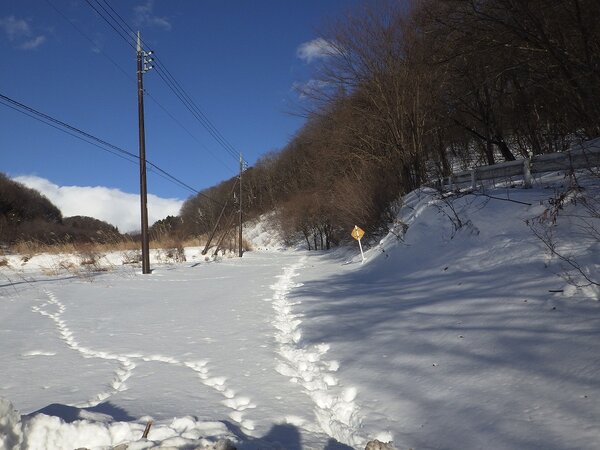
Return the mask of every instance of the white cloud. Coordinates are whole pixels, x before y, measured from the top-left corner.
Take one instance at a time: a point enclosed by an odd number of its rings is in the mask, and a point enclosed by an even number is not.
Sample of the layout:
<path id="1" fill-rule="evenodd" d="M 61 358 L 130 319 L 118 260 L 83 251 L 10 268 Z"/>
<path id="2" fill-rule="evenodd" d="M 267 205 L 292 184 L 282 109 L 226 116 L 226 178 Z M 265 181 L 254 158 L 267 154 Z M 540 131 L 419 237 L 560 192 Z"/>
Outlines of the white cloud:
<path id="1" fill-rule="evenodd" d="M 304 100 L 312 98 L 318 93 L 323 91 L 331 85 L 331 84 L 325 81 L 313 79 L 311 79 L 305 82 L 294 82 L 292 87 L 295 92 L 297 92 L 300 99 Z"/>
<path id="2" fill-rule="evenodd" d="M 303 43 L 297 48 L 297 56 L 302 60 L 308 63 L 318 59 L 323 59 L 338 53 L 335 47 L 331 42 L 321 38 L 316 39 Z"/>
<path id="3" fill-rule="evenodd" d="M 26 41 L 18 47 L 21 49 L 26 50 L 34 49 L 38 47 L 43 44 L 46 40 L 46 36 L 40 35 L 30 40 Z"/>
<path id="4" fill-rule="evenodd" d="M 134 7 L 134 23 L 138 26 L 158 27 L 168 31 L 172 30 L 172 26 L 167 17 L 161 17 L 154 15 L 154 0 L 148 0 L 145 4 Z"/>
<path id="5" fill-rule="evenodd" d="M 100 186 L 93 187 L 85 186 L 59 186 L 46 179 L 35 176 L 19 176 L 12 179 L 40 192 L 61 210 L 64 217 L 79 215 L 88 216 L 105 221 L 119 228 L 120 232 L 132 232 L 140 229 L 140 202 L 138 194 L 125 193 L 119 190 Z M 157 220 L 162 219 L 169 215 L 178 215 L 183 200 L 163 198 L 150 194 L 148 194 L 148 213 L 150 225 Z"/>
<path id="6" fill-rule="evenodd" d="M 92 41 L 93 45 L 92 44 L 91 51 L 94 53 L 99 54 L 105 52 L 103 51 L 104 45 L 104 37 L 101 33 L 96 33 Z"/>
<path id="7" fill-rule="evenodd" d="M 29 25 L 25 20 L 21 19 L 17 19 L 12 15 L 0 19 L 0 27 L 5 33 L 10 41 L 14 41 L 16 39 L 24 37 L 29 37 L 31 34 L 31 29 Z"/>
<path id="8" fill-rule="evenodd" d="M 35 49 L 41 45 L 46 41 L 46 37 L 43 35 L 34 36 L 34 34 L 31 27 L 27 21 L 23 19 L 18 19 L 12 15 L 0 19 L 0 28 L 5 34 L 10 42 L 18 43 L 18 48 L 25 50 Z"/>

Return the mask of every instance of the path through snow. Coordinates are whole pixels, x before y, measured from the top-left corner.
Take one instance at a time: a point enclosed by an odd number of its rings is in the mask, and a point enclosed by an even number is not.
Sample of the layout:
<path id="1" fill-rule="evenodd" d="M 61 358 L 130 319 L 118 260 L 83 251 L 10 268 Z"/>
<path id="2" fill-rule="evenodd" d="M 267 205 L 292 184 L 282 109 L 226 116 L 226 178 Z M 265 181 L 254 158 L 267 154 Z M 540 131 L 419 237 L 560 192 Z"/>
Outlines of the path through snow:
<path id="1" fill-rule="evenodd" d="M 298 304 L 289 300 L 288 295 L 291 290 L 303 284 L 293 283 L 293 278 L 299 275 L 298 270 L 304 266 L 306 256 L 297 263 L 286 267 L 278 282 L 273 287 L 273 307 L 275 311 L 274 325 L 277 330 L 275 338 L 279 346 L 278 352 L 282 359 L 276 369 L 279 373 L 290 378 L 293 383 L 299 384 L 314 403 L 317 422 L 325 433 L 339 441 L 356 447 L 364 445 L 366 440 L 360 435 L 361 420 L 358 406 L 355 402 L 357 394 L 356 388 L 350 387 L 343 389 L 339 388 L 339 381 L 333 374 L 339 369 L 338 361 L 322 359 L 329 349 L 328 344 L 308 345 L 303 344 L 301 330 L 302 316 L 294 311 L 294 306 Z"/>
<path id="2" fill-rule="evenodd" d="M 49 441 L 68 442 L 83 425 L 72 426 L 72 420 L 106 421 L 103 431 L 95 433 L 94 445 L 118 445 L 118 439 L 132 439 L 147 420 L 156 422 L 148 437 L 161 445 L 178 435 L 187 446 L 200 430 L 218 430 L 216 437 L 235 437 L 241 449 L 285 448 L 291 450 L 311 448 L 347 449 L 365 442 L 360 433 L 361 417 L 356 401 L 357 389 L 343 386 L 336 375 L 339 363 L 328 358 L 329 344 L 306 345 L 301 336 L 302 316 L 287 296 L 300 285 L 294 281 L 308 258 L 297 253 L 262 254 L 249 252 L 243 260 L 231 259 L 216 263 L 158 267 L 148 276 L 118 270 L 87 279 L 35 280 L 36 274 L 31 272 L 32 281 L 1 292 L 6 317 L 21 317 L 23 321 L 3 322 L 5 347 L 0 347 L 2 360 L 19 362 L 1 367 L 5 377 L 0 383 L 0 395 L 8 398 L 23 415 L 40 412 L 61 417 L 64 421 L 27 418 L 28 424 L 44 447 Z M 32 384 L 28 394 L 19 388 L 25 378 Z M 115 434 L 109 422 L 129 431 Z M 190 431 L 178 431 L 183 419 Z M 214 426 L 220 420 L 225 428 Z"/>

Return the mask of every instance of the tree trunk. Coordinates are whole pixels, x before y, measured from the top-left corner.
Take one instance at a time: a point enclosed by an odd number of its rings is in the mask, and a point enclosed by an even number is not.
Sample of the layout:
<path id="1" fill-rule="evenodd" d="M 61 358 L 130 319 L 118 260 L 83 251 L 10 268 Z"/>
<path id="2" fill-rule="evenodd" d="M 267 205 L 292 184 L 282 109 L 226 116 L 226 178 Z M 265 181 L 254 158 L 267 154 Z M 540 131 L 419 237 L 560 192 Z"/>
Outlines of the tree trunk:
<path id="1" fill-rule="evenodd" d="M 485 146 L 485 154 L 488 165 L 494 165 L 495 163 L 494 155 L 493 150 L 493 145 L 491 140 L 488 136 L 486 139 Z"/>
<path id="2" fill-rule="evenodd" d="M 504 140 L 500 138 L 496 141 L 500 151 L 505 161 L 513 161 L 516 159 L 515 157 L 508 147 L 508 146 Z"/>
<path id="3" fill-rule="evenodd" d="M 307 243 L 308 249 L 310 251 L 312 250 L 309 238 L 309 234 L 305 231 L 303 229 L 303 234 Z"/>

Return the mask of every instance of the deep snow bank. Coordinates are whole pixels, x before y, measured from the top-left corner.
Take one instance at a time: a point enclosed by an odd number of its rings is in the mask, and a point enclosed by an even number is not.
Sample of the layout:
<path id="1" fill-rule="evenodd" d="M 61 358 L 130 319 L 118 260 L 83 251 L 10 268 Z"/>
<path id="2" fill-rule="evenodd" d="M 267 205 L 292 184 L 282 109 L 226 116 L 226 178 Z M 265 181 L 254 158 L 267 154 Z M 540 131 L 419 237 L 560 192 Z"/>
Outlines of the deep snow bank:
<path id="1" fill-rule="evenodd" d="M 20 414 L 14 409 L 12 404 L 7 400 L 0 397 L 0 448 L 5 449 L 18 448 L 22 441 L 22 427 Z"/>
<path id="2" fill-rule="evenodd" d="M 575 180 L 562 173 L 555 173 L 539 178 L 534 189 L 513 188 L 511 182 L 472 192 L 468 189 L 455 194 L 440 195 L 437 191 L 428 188 L 418 189 L 405 196 L 398 218 L 390 227 L 390 231 L 381 241 L 366 252 L 365 273 L 388 273 L 409 262 L 413 268 L 421 264 L 426 268 L 433 255 L 447 249 L 468 262 L 472 270 L 502 267 L 510 264 L 541 260 L 547 269 L 554 273 L 565 295 L 578 295 L 591 299 L 600 299 L 599 278 L 600 222 L 600 177 L 581 172 Z M 361 260 L 358 255 L 353 258 L 354 263 Z"/>
<path id="3" fill-rule="evenodd" d="M 194 417 L 183 417 L 152 424 L 148 440 L 142 438 L 148 419 L 143 418 L 138 422 L 112 422 L 110 416 L 81 409 L 63 406 L 62 409 L 70 409 L 74 420 L 68 422 L 58 417 L 39 413 L 31 416 L 21 416 L 7 399 L 0 398 L 0 448 L 9 450 L 18 449 L 40 450 L 44 449 L 109 448 L 121 445 L 129 450 L 163 448 L 199 448 L 209 450 L 227 450 L 227 439 L 236 439 L 222 422 L 197 421 Z M 56 405 L 60 410 L 60 405 Z"/>

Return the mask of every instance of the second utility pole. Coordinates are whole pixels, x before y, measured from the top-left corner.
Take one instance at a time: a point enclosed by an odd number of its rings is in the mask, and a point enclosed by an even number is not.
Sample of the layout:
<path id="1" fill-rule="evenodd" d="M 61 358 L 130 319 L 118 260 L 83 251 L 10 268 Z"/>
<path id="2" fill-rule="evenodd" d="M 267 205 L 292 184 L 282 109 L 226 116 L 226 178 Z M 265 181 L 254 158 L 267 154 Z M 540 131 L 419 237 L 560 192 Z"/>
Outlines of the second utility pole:
<path id="1" fill-rule="evenodd" d="M 145 145 L 144 112 L 143 93 L 143 83 L 142 76 L 146 69 L 144 59 L 145 55 L 142 50 L 140 34 L 138 30 L 137 37 L 137 76 L 138 98 L 139 137 L 139 152 L 140 174 L 140 193 L 141 215 L 141 229 L 142 251 L 142 274 L 151 274 L 149 255 L 149 243 L 148 222 L 147 199 L 146 166 Z"/>

